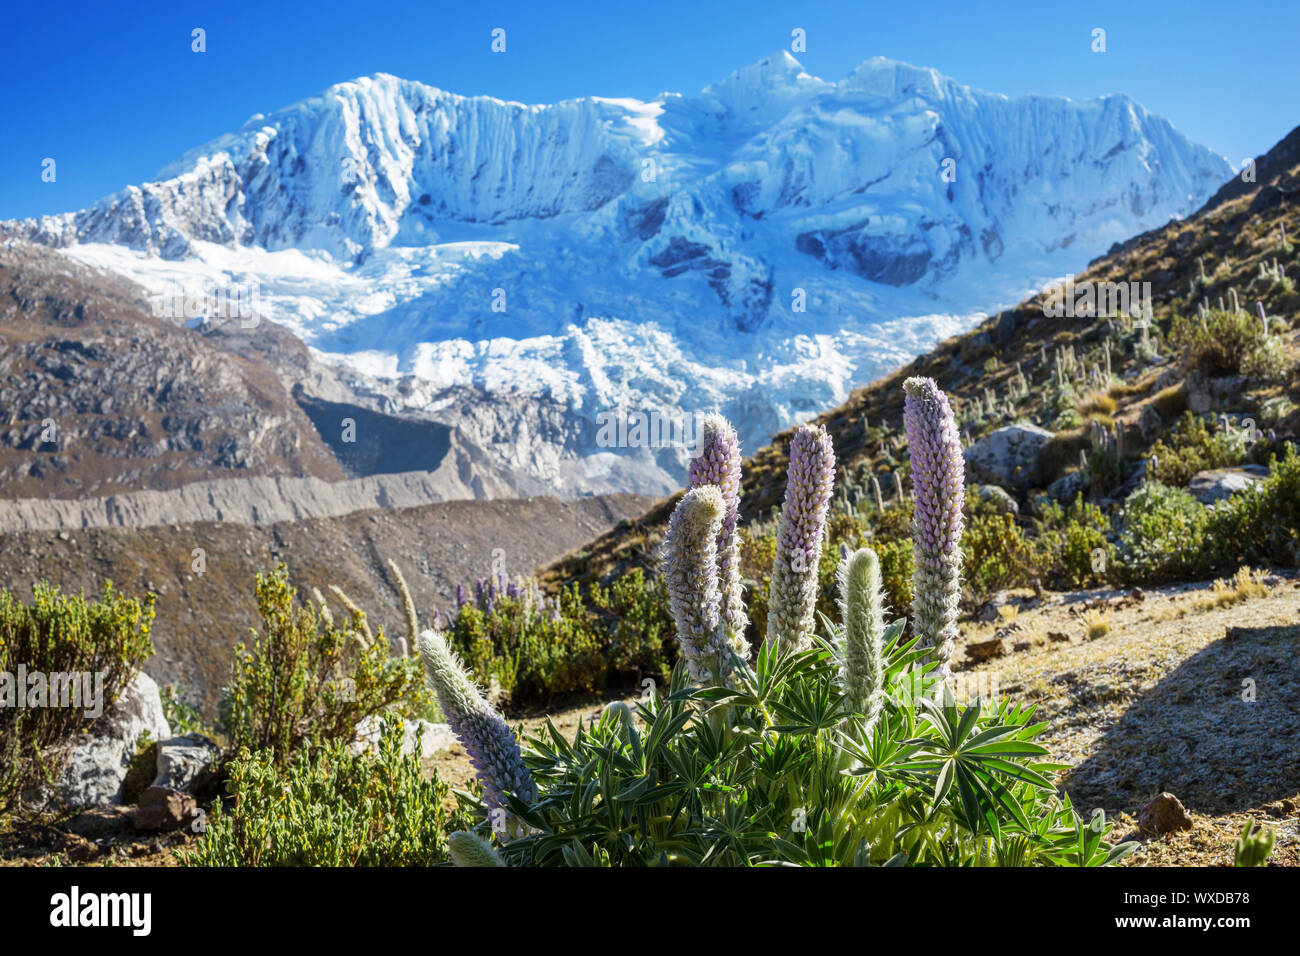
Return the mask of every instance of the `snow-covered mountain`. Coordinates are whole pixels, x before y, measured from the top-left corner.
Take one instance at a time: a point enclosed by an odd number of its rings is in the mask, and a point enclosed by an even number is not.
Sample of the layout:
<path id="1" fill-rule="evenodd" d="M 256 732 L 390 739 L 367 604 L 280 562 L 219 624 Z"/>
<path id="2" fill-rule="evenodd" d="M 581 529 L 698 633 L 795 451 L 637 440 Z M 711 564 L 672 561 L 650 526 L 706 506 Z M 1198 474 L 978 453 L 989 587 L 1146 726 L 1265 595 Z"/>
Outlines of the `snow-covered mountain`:
<path id="1" fill-rule="evenodd" d="M 692 96 L 665 93 L 651 102 L 593 97 L 539 106 L 457 95 L 384 74 L 342 83 L 190 151 L 148 182 L 74 213 L 6 224 L 6 230 L 124 274 L 163 296 L 179 285 L 254 288 L 262 314 L 291 328 L 326 358 L 347 364 L 356 389 L 387 409 L 450 418 L 531 477 L 568 490 L 658 490 L 677 485 L 682 449 L 600 447 L 595 423 L 601 411 L 673 415 L 717 409 L 736 420 L 750 451 L 778 429 L 842 401 L 851 389 L 1034 289 L 1083 265 L 1117 241 L 1196 210 L 1233 172 L 1227 162 L 1122 94 L 1086 101 L 1037 96 L 1013 99 L 972 89 L 935 72 L 881 58 L 869 59 L 836 84 L 810 76 L 790 55 L 780 52 Z M 466 393 L 511 414 L 464 408 Z"/>

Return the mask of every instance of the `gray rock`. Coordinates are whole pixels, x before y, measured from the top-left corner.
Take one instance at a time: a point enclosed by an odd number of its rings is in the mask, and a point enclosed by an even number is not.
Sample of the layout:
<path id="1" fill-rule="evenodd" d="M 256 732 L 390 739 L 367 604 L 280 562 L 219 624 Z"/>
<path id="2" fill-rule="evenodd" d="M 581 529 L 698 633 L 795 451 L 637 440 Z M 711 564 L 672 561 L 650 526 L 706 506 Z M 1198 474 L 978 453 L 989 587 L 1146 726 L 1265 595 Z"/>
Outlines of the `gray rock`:
<path id="1" fill-rule="evenodd" d="M 1234 468 L 1216 469 L 1199 472 L 1189 482 L 1188 491 L 1203 503 L 1210 504 L 1226 499 L 1268 477 L 1269 472 L 1266 467 L 1258 465 L 1245 465 Z"/>
<path id="2" fill-rule="evenodd" d="M 1015 499 L 1004 489 L 996 485 L 988 484 L 984 485 L 975 485 L 974 490 L 981 501 L 990 502 L 1000 514 L 1019 514 L 1019 506 Z"/>
<path id="3" fill-rule="evenodd" d="M 445 723 L 434 723 L 421 719 L 408 719 L 404 722 L 402 753 L 407 754 L 416 752 L 418 735 L 421 758 L 427 758 L 446 750 L 457 740 L 449 725 Z M 350 746 L 353 754 L 377 751 L 382 732 L 380 717 L 368 716 L 358 723 L 356 730 L 356 738 Z"/>
<path id="4" fill-rule="evenodd" d="M 1153 403 L 1148 403 L 1143 407 L 1138 420 L 1138 428 L 1143 440 L 1148 443 L 1153 442 L 1164 430 L 1166 426 L 1163 418 Z"/>
<path id="5" fill-rule="evenodd" d="M 1054 436 L 1051 431 L 1026 423 L 1018 423 L 1000 428 L 971 445 L 965 452 L 967 471 L 972 481 L 1020 489 L 1028 488 L 1033 484 L 1037 470 L 1037 461 L 1041 448 Z"/>
<path id="6" fill-rule="evenodd" d="M 151 785 L 191 793 L 196 792 L 213 779 L 213 768 L 221 753 L 220 746 L 201 734 L 189 733 L 159 741 L 157 759 L 157 774 Z"/>
<path id="7" fill-rule="evenodd" d="M 1072 502 L 1081 492 L 1085 492 L 1088 487 L 1088 475 L 1081 471 L 1075 471 L 1067 474 L 1053 482 L 1047 489 L 1047 496 L 1055 501 L 1064 502 Z"/>
<path id="8" fill-rule="evenodd" d="M 1188 407 L 1192 412 L 1200 414 L 1222 406 L 1226 399 L 1239 393 L 1246 387 L 1248 376 L 1242 375 L 1211 377 L 1194 371 L 1189 373 L 1185 381 L 1187 395 Z"/>
<path id="9" fill-rule="evenodd" d="M 69 748 L 57 779 L 54 794 L 44 794 L 37 802 L 54 803 L 70 808 L 94 806 L 121 802 L 123 785 L 130 762 L 136 753 L 140 737 L 146 734 L 154 740 L 169 738 L 171 734 L 164 714 L 157 684 L 145 672 L 139 672 L 123 690 L 116 701 L 91 727 L 88 733 L 78 735 Z"/>

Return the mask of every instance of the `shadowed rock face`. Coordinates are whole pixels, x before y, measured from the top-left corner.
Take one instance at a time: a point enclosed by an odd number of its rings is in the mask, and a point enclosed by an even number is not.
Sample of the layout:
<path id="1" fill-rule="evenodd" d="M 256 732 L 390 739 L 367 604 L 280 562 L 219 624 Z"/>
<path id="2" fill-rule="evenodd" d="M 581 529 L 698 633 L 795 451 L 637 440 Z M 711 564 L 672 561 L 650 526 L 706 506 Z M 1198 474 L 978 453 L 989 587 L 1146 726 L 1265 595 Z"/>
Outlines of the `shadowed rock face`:
<path id="1" fill-rule="evenodd" d="M 434 471 L 440 466 L 451 448 L 452 427 L 443 423 L 406 419 L 380 413 L 355 405 L 315 398 L 296 388 L 293 396 L 315 426 L 321 438 L 331 449 L 347 475 L 352 478 L 412 471 Z"/>
<path id="2" fill-rule="evenodd" d="M 796 248 L 820 261 L 829 269 L 845 269 L 868 280 L 894 286 L 913 284 L 924 276 L 932 258 L 932 252 L 917 238 L 898 239 L 885 236 L 872 236 L 865 231 L 866 221 L 854 226 L 835 230 L 820 230 L 799 234 L 796 239 Z"/>

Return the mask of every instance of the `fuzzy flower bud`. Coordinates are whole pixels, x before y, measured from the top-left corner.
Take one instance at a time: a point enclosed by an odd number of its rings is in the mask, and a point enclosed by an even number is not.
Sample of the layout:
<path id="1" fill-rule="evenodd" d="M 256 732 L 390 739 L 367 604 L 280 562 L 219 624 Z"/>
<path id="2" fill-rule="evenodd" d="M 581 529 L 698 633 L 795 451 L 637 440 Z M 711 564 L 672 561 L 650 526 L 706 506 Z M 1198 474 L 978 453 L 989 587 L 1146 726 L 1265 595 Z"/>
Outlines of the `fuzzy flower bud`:
<path id="1" fill-rule="evenodd" d="M 839 566 L 838 579 L 843 627 L 843 643 L 841 651 L 841 684 L 853 712 L 866 716 L 868 729 L 874 724 L 882 709 L 884 696 L 883 640 L 885 629 L 884 610 L 879 563 L 876 553 L 871 548 L 863 548 L 851 554 Z"/>
<path id="2" fill-rule="evenodd" d="M 722 415 L 705 416 L 702 426 L 702 443 L 700 455 L 692 459 L 689 466 L 688 488 L 693 489 L 708 485 L 716 486 L 721 493 L 724 506 L 723 517 L 716 541 L 716 557 L 719 587 L 722 597 L 721 609 L 728 642 L 736 655 L 742 659 L 748 659 L 749 647 L 745 635 L 748 624 L 748 615 L 743 601 L 740 570 L 739 543 L 736 531 L 738 519 L 741 484 L 741 457 L 739 441 L 734 429 Z"/>
<path id="3" fill-rule="evenodd" d="M 723 679 L 730 670 L 730 646 L 721 616 L 721 594 L 718 581 L 717 539 L 725 512 L 725 504 L 721 491 L 710 483 L 687 492 L 676 506 L 670 520 L 664 548 L 663 572 L 682 656 L 693 681 L 703 684 Z"/>
<path id="4" fill-rule="evenodd" d="M 947 398 L 931 378 L 913 377 L 905 381 L 904 421 L 909 443 L 914 496 L 912 530 L 915 567 L 913 585 L 912 626 L 921 639 L 921 645 L 934 648 L 933 657 L 946 673 L 957 633 L 956 621 L 960 594 L 965 466 L 954 416 Z"/>
<path id="5" fill-rule="evenodd" d="M 789 650 L 804 650 L 810 646 L 814 630 L 814 613 L 818 587 L 817 574 L 827 513 L 832 493 L 835 469 L 835 459 L 831 439 L 823 426 L 802 425 L 790 442 L 788 476 L 772 573 L 766 640 Z"/>
<path id="6" fill-rule="evenodd" d="M 503 719 L 482 696 L 470 676 L 440 633 L 427 629 L 420 635 L 419 648 L 428 683 L 435 692 L 448 723 L 464 747 L 483 786 L 485 801 L 490 810 L 505 807 L 504 794 L 510 793 L 529 805 L 538 799 L 535 784 L 524 762 L 515 736 Z"/>
<path id="7" fill-rule="evenodd" d="M 475 833 L 464 831 L 457 831 L 448 835 L 448 844 L 449 854 L 454 865 L 458 867 L 502 867 L 506 865 L 494 848 L 485 840 Z"/>

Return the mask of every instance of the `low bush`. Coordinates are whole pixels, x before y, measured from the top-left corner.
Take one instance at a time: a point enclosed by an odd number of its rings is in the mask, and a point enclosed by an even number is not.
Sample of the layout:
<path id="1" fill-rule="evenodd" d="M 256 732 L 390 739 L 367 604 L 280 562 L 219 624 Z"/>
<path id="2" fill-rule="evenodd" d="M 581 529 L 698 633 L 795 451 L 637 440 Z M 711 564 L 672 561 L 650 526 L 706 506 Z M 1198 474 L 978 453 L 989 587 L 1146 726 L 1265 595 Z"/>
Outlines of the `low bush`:
<path id="1" fill-rule="evenodd" d="M 351 754 L 346 744 L 337 740 L 305 745 L 287 762 L 277 760 L 274 751 L 241 749 L 228 766 L 228 791 L 234 802 L 229 810 L 214 809 L 206 821 L 206 831 L 195 850 L 181 857 L 189 865 L 229 867 L 244 866 L 429 866 L 447 859 L 446 834 L 470 823 L 463 811 L 448 809 L 452 793 L 436 774 L 426 780 L 417 754 L 403 755 L 401 721 L 386 720 L 376 753 Z"/>
<path id="2" fill-rule="evenodd" d="M 584 597 L 576 582 L 544 601 L 529 590 L 497 595 L 490 603 L 466 602 L 457 611 L 448 628 L 447 638 L 480 683 L 498 685 L 514 704 L 546 701 L 558 695 L 599 690 L 613 682 L 639 680 L 644 674 L 665 678 L 672 663 L 671 622 L 661 580 L 646 577 L 638 568 L 606 587 L 596 582 Z"/>
<path id="3" fill-rule="evenodd" d="M 1198 471 L 1239 465 L 1246 458 L 1247 450 L 1242 434 L 1235 429 L 1219 428 L 1213 419 L 1199 416 L 1187 410 L 1170 430 L 1150 447 L 1149 454 L 1157 460 L 1151 476 L 1162 484 L 1180 487 L 1186 486 Z"/>
<path id="4" fill-rule="evenodd" d="M 325 607 L 298 603 L 283 563 L 269 574 L 257 576 L 256 593 L 261 629 L 253 633 L 251 648 L 241 642 L 236 648 L 231 681 L 221 703 L 221 723 L 234 748 L 274 752 L 276 764 L 283 767 L 303 745 L 328 741 L 351 742 L 357 725 L 363 718 L 391 710 L 406 715 L 427 706 L 427 696 L 416 660 L 392 656 L 384 634 L 372 635 L 362 613 L 354 607 L 340 625 Z"/>
<path id="5" fill-rule="evenodd" d="M 1270 378 L 1281 373 L 1285 363 L 1280 344 L 1276 338 L 1265 331 L 1258 318 L 1248 312 L 1215 309 L 1202 316 L 1176 316 L 1172 322 L 1169 338 L 1172 345 L 1185 350 L 1188 368 L 1212 377 L 1244 374 Z"/>
<path id="6" fill-rule="evenodd" d="M 973 516 L 968 521 L 963 543 L 965 553 L 966 583 L 975 598 L 980 600 L 997 591 L 1027 584 L 1032 576 L 1034 555 L 1032 548 L 1015 518 L 1011 514 L 986 513 Z"/>
<path id="7" fill-rule="evenodd" d="M 1270 473 L 1267 478 L 1210 509 L 1205 538 L 1214 570 L 1228 573 L 1243 564 L 1300 568 L 1300 453 L 1294 445 L 1287 445 L 1281 455 L 1273 457 L 1269 463 Z"/>
<path id="8" fill-rule="evenodd" d="M 1056 502 L 1045 503 L 1037 525 L 1036 553 L 1038 566 L 1047 584 L 1069 590 L 1094 586 L 1104 582 L 1114 562 L 1114 549 L 1109 540 L 1111 526 L 1109 518 L 1100 507 L 1084 501 L 1081 493 L 1068 508 Z"/>
<path id="9" fill-rule="evenodd" d="M 84 594 L 69 596 L 41 581 L 33 586 L 33 604 L 25 605 L 7 589 L 0 589 L 0 809 L 9 805 L 27 788 L 50 779 L 58 768 L 51 748 L 96 719 L 88 711 L 107 709 L 153 651 L 150 633 L 154 617 L 154 595 L 141 601 L 120 595 L 108 583 L 100 600 L 86 601 Z M 17 686 L 20 667 L 29 676 L 24 686 Z M 15 706 L 20 693 L 30 706 Z M 92 685 L 87 689 L 82 675 L 90 675 Z"/>
<path id="10" fill-rule="evenodd" d="M 1209 510 L 1183 489 L 1170 487 L 1154 480 L 1144 483 L 1127 498 L 1119 514 L 1119 556 L 1126 576 L 1132 583 L 1149 584 L 1162 583 L 1182 575 L 1203 573 L 1210 561 L 1206 553 L 1206 532 Z"/>

